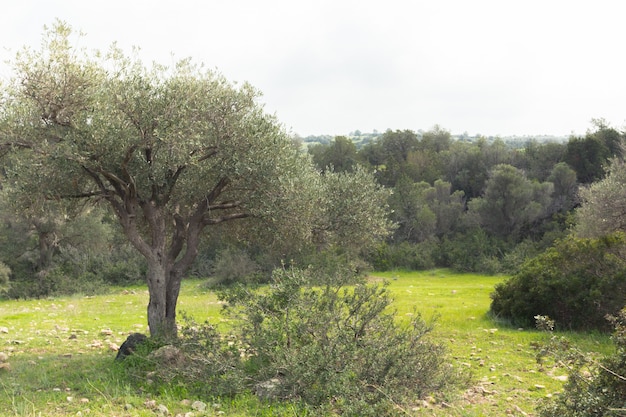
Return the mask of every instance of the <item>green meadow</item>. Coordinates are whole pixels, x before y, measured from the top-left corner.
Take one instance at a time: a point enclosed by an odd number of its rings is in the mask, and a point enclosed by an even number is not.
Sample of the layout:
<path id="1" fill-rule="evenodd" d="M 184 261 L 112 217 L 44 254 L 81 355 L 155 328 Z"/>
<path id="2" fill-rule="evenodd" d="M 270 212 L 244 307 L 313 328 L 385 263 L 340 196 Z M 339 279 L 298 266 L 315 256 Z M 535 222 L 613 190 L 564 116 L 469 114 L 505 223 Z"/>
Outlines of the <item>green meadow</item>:
<path id="1" fill-rule="evenodd" d="M 295 404 L 273 404 L 261 402 L 250 394 L 232 398 L 192 398 L 183 387 L 164 387 L 157 393 L 145 391 L 124 378 L 119 364 L 113 363 L 117 348 L 131 332 L 146 332 L 147 290 L 142 287 L 113 288 L 109 294 L 91 297 L 77 296 L 56 299 L 0 301 L 0 351 L 9 356 L 0 369 L 0 416 L 153 416 L 157 415 L 186 416 L 298 416 L 307 414 Z M 472 377 L 467 387 L 444 398 L 426 398 L 404 412 L 417 416 L 474 416 L 535 415 L 535 406 L 544 399 L 560 394 L 568 371 L 550 364 L 538 365 L 533 345 L 548 339 L 550 335 L 531 329 L 520 329 L 491 319 L 487 314 L 492 290 L 505 277 L 459 274 L 447 270 L 373 273 L 369 281 L 388 281 L 399 320 L 418 313 L 427 320 L 435 320 L 435 329 L 431 336 L 448 347 L 451 366 L 467 369 Z M 183 283 L 178 310 L 200 322 L 208 319 L 218 326 L 229 326 L 219 314 L 221 306 L 214 293 L 205 289 L 201 280 L 189 280 Z M 600 334 L 562 333 L 580 349 L 601 354 L 612 352 L 609 336 Z M 202 400 L 208 408 L 201 412 L 191 408 L 194 400 Z"/>

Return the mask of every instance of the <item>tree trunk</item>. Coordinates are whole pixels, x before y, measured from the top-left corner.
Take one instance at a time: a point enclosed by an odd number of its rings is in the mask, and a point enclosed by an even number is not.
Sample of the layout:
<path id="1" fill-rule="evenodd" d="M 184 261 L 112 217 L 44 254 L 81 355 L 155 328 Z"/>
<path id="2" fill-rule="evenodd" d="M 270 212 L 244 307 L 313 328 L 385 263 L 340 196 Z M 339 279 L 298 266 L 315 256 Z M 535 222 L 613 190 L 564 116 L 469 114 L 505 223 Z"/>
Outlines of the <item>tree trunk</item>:
<path id="1" fill-rule="evenodd" d="M 171 268 L 167 266 L 165 262 L 160 262 L 152 258 L 148 263 L 147 281 L 149 292 L 149 301 L 147 311 L 149 328 L 151 336 L 169 340 L 177 337 L 176 316 L 176 307 L 180 285 L 180 279 L 176 279 L 173 275 Z"/>
<path id="2" fill-rule="evenodd" d="M 194 261 L 198 253 L 199 237 L 204 226 L 203 215 L 207 208 L 201 205 L 196 215 L 189 220 L 184 219 L 177 215 L 173 216 L 174 229 L 169 240 L 167 223 L 163 208 L 151 203 L 120 205 L 113 204 L 117 211 L 120 222 L 129 240 L 146 259 L 148 264 L 148 270 L 146 279 L 149 291 L 149 302 L 147 310 L 149 328 L 151 336 L 169 340 L 177 338 L 176 313 L 176 307 L 183 275 Z M 146 222 L 149 227 L 149 240 L 142 237 L 133 214 L 137 206 L 141 206 Z M 239 214 L 228 217 L 227 219 L 240 218 L 244 215 Z"/>

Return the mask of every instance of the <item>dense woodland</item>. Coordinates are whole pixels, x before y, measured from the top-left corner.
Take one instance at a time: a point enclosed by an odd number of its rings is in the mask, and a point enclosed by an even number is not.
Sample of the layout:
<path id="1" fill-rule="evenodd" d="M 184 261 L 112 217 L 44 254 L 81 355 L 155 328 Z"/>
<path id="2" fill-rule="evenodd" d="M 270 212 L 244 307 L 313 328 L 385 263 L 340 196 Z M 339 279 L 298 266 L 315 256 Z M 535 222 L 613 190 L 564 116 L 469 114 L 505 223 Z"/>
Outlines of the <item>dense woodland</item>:
<path id="1" fill-rule="evenodd" d="M 380 134 L 356 134 L 360 141 L 338 136 L 323 142 L 322 138 L 294 139 L 311 157 L 316 166 L 326 175 L 350 172 L 363 168 L 373 172 L 378 183 L 392 191 L 388 198 L 390 220 L 394 223 L 393 233 L 385 240 L 362 251 L 352 248 L 349 260 L 355 268 L 384 270 L 397 268 L 418 269 L 449 267 L 456 270 L 489 273 L 514 273 L 525 260 L 541 253 L 568 234 L 576 222 L 574 212 L 580 204 L 580 190 L 603 178 L 611 159 L 620 156 L 624 134 L 596 119 L 587 135 L 562 141 L 544 138 L 528 140 L 522 145 L 517 141 L 488 138 L 453 137 L 450 132 L 437 126 L 430 131 L 390 130 Z M 6 195 L 2 201 L 3 241 L 1 259 L 10 269 L 12 283 L 7 292 L 11 297 L 48 295 L 76 290 L 89 291 L 104 283 L 116 284 L 143 280 L 146 267 L 121 235 L 119 227 L 106 211 L 96 208 L 73 208 L 73 214 L 60 206 L 50 205 L 47 216 L 29 215 Z M 321 262 L 315 253 L 287 253 L 284 247 L 263 244 L 263 240 L 243 239 L 237 225 L 228 225 L 209 237 L 191 271 L 200 276 L 215 275 L 216 280 L 226 283 L 238 280 L 263 280 L 263 275 L 285 259 L 299 264 Z M 329 250 L 323 256 L 331 258 L 346 258 L 346 251 Z"/>
<path id="2" fill-rule="evenodd" d="M 472 271 L 489 273 L 512 272 L 526 259 L 542 252 L 556 240 L 568 234 L 575 221 L 572 214 L 580 204 L 579 190 L 602 178 L 611 159 L 621 155 L 621 145 L 624 134 L 600 121 L 594 121 L 593 128 L 583 137 L 572 137 L 565 141 L 527 139 L 523 146 L 498 139 L 479 138 L 471 140 L 455 139 L 444 129 L 437 127 L 427 132 L 387 131 L 359 147 L 346 137 L 337 137 L 325 144 L 321 143 L 309 145 L 308 151 L 319 168 L 328 171 L 349 171 L 362 164 L 373 171 L 379 183 L 394 190 L 389 199 L 392 219 L 397 226 L 391 238 L 366 257 L 375 269 L 450 267 L 460 271 Z"/>

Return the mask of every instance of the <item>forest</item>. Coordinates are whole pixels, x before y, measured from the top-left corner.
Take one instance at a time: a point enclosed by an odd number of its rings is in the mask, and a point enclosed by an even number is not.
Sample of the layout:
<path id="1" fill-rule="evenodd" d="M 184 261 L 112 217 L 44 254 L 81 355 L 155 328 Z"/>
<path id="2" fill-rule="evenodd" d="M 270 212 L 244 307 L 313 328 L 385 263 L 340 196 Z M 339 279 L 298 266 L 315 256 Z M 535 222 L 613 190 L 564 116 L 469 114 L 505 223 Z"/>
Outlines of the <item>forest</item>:
<path id="1" fill-rule="evenodd" d="M 367 255 L 368 261 L 377 269 L 450 267 L 457 270 L 490 273 L 512 273 L 528 258 L 538 254 L 569 233 L 576 222 L 574 213 L 581 203 L 580 190 L 603 178 L 610 161 L 621 156 L 624 135 L 601 120 L 595 120 L 591 129 L 584 137 L 572 137 L 565 141 L 528 140 L 521 146 L 498 139 L 479 138 L 472 141 L 452 138 L 450 133 L 438 126 L 420 134 L 406 130 L 387 131 L 360 147 L 345 137 L 336 137 L 327 144 L 317 143 L 309 146 L 308 150 L 319 169 L 337 172 L 351 171 L 359 165 L 373 171 L 378 182 L 393 191 L 388 200 L 392 219 L 397 226 L 389 239 Z"/>

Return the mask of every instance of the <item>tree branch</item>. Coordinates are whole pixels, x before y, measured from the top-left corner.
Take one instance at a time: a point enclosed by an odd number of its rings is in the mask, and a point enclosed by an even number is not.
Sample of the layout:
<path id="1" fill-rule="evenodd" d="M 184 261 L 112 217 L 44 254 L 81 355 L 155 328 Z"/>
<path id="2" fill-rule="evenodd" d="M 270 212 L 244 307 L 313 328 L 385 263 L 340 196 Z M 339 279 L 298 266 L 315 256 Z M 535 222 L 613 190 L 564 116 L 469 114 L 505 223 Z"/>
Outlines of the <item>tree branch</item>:
<path id="1" fill-rule="evenodd" d="M 107 193 L 104 193 L 101 191 L 97 192 L 90 192 L 74 194 L 69 194 L 61 195 L 60 198 L 63 199 L 77 199 L 94 197 L 99 196 L 106 196 Z"/>
<path id="2" fill-rule="evenodd" d="M 238 213 L 234 213 L 215 218 L 204 219 L 203 224 L 205 225 L 212 225 L 236 219 L 241 219 L 245 218 L 250 217 L 250 214 L 241 212 L 236 212 Z"/>
<path id="3" fill-rule="evenodd" d="M 225 202 L 212 205 L 208 205 L 207 211 L 216 210 L 222 210 L 227 209 L 238 208 L 241 204 L 241 202 L 237 201 L 233 202 Z"/>

